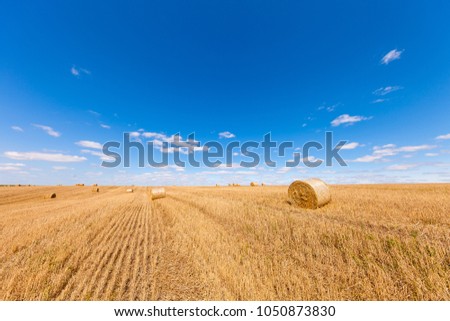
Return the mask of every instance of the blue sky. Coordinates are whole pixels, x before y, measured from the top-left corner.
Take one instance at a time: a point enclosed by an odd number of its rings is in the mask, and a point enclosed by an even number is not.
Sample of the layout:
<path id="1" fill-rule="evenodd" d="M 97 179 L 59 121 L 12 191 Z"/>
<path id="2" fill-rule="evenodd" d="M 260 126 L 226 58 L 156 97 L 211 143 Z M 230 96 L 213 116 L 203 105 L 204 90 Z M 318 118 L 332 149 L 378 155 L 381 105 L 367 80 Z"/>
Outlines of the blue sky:
<path id="1" fill-rule="evenodd" d="M 0 132 L 0 184 L 78 184 L 206 185 L 218 183 L 261 181 L 271 184 L 285 184 L 295 179 L 318 176 L 332 183 L 450 182 L 450 152 L 450 4 L 446 1 L 379 1 L 372 3 L 352 1 L 136 1 L 132 3 L 88 1 L 59 2 L 3 1 L 0 13 Z M 260 166 L 256 168 L 149 168 L 102 168 L 99 145 L 111 140 L 120 140 L 123 132 L 136 132 L 136 138 L 144 142 L 178 133 L 185 137 L 194 131 L 198 141 L 218 140 L 225 144 L 232 139 L 261 141 L 264 134 L 270 132 L 277 141 L 293 141 L 298 147 L 310 140 L 324 141 L 325 131 L 333 131 L 336 140 L 346 140 L 350 143 L 341 154 L 350 166 L 309 168 L 302 166 L 291 169 Z M 219 138 L 219 133 L 232 132 L 233 138 Z M 245 158 L 241 155 L 236 155 L 235 163 Z M 314 156 L 320 159 L 324 155 L 318 152 Z"/>

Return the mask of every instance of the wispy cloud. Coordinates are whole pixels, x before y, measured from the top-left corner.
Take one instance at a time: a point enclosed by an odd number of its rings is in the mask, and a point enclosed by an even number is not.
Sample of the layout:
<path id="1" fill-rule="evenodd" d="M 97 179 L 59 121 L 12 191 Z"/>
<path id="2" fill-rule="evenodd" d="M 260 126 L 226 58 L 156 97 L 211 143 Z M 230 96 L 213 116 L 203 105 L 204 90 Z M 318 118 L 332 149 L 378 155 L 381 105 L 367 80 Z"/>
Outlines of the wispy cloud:
<path id="1" fill-rule="evenodd" d="M 111 127 L 111 126 L 104 124 L 100 124 L 101 127 L 105 129 L 110 129 Z"/>
<path id="2" fill-rule="evenodd" d="M 440 155 L 437 153 L 426 153 L 425 156 L 428 157 L 434 157 Z"/>
<path id="3" fill-rule="evenodd" d="M 449 140 L 450 138 L 450 132 L 449 134 L 441 135 L 437 136 L 436 139 L 441 140 Z"/>
<path id="4" fill-rule="evenodd" d="M 340 104 L 339 103 L 332 105 L 328 105 L 324 104 L 320 106 L 317 108 L 320 112 L 320 110 L 325 110 L 329 112 L 331 112 L 335 110 Z"/>
<path id="5" fill-rule="evenodd" d="M 331 125 L 335 127 L 343 124 L 347 125 L 351 125 L 357 122 L 370 119 L 370 118 L 362 116 L 351 116 L 348 114 L 343 114 L 334 119 L 331 123 Z"/>
<path id="6" fill-rule="evenodd" d="M 21 127 L 17 126 L 11 126 L 11 130 L 12 129 L 15 131 L 19 132 L 23 132 L 24 131 Z"/>
<path id="7" fill-rule="evenodd" d="M 0 171 L 18 171 L 23 169 L 24 166 L 25 168 L 25 164 L 19 163 L 0 163 Z"/>
<path id="8" fill-rule="evenodd" d="M 101 151 L 102 147 L 103 149 L 102 144 L 101 144 L 97 142 L 91 141 L 83 140 L 75 143 L 77 145 L 85 148 L 100 149 Z"/>
<path id="9" fill-rule="evenodd" d="M 397 165 L 392 165 L 387 167 L 386 169 L 392 171 L 403 171 L 415 168 L 419 166 L 419 164 L 395 164 Z"/>
<path id="10" fill-rule="evenodd" d="M 235 134 L 232 133 L 228 131 L 223 131 L 225 132 L 220 132 L 219 134 L 219 138 L 227 138 L 227 139 L 236 137 Z"/>
<path id="11" fill-rule="evenodd" d="M 408 146 L 398 147 L 393 144 L 385 144 L 387 145 L 373 147 L 373 153 L 370 155 L 366 155 L 353 160 L 355 162 L 366 162 L 383 161 L 387 157 L 398 155 L 400 153 L 412 153 L 420 151 L 429 150 L 437 147 L 434 145 L 420 145 Z"/>
<path id="12" fill-rule="evenodd" d="M 64 166 L 54 166 L 52 167 L 54 171 L 60 171 L 73 170 L 73 168 L 71 168 Z"/>
<path id="13" fill-rule="evenodd" d="M 53 137 L 60 137 L 61 135 L 60 133 L 56 131 L 51 127 L 43 125 L 37 124 L 33 124 L 33 126 L 42 130 L 48 134 L 49 135 Z"/>
<path id="14" fill-rule="evenodd" d="M 394 49 L 390 51 L 381 59 L 381 63 L 386 65 L 395 60 L 401 59 L 400 58 L 404 50 L 400 50 Z"/>
<path id="15" fill-rule="evenodd" d="M 101 160 L 106 161 L 114 161 L 115 159 L 115 157 L 109 156 L 106 155 L 101 152 L 93 150 L 84 149 L 80 151 L 82 152 L 81 153 L 99 157 Z"/>
<path id="16" fill-rule="evenodd" d="M 61 153 L 54 154 L 50 153 L 34 152 L 24 152 L 8 151 L 4 153 L 4 156 L 11 159 L 20 160 L 37 160 L 53 162 L 81 162 L 86 160 L 86 158 L 78 156 L 61 154 Z"/>
<path id="17" fill-rule="evenodd" d="M 388 101 L 388 99 L 378 98 L 380 99 L 376 99 L 372 101 L 373 104 L 382 103 Z"/>
<path id="18" fill-rule="evenodd" d="M 373 92 L 374 95 L 383 96 L 396 91 L 403 89 L 403 87 L 399 86 L 385 86 L 387 87 L 382 87 L 377 89 L 374 91 Z"/>
<path id="19" fill-rule="evenodd" d="M 341 150 L 351 150 L 356 148 L 362 146 L 360 143 L 354 142 L 350 142 L 352 143 L 346 143 L 343 147 L 342 145 Z"/>
<path id="20" fill-rule="evenodd" d="M 88 110 L 87 112 L 97 117 L 101 116 L 102 115 L 98 112 L 93 110 Z"/>
<path id="21" fill-rule="evenodd" d="M 71 74 L 76 77 L 80 77 L 82 74 L 89 75 L 92 73 L 89 70 L 82 68 L 74 66 L 72 66 L 70 70 Z"/>

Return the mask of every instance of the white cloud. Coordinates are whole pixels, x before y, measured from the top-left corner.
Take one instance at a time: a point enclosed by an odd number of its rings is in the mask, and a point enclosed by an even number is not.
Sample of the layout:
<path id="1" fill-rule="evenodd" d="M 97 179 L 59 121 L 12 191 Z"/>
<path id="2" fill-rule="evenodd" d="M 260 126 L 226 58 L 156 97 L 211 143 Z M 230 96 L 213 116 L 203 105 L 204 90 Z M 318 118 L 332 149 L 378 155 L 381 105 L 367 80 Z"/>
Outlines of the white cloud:
<path id="1" fill-rule="evenodd" d="M 369 118 L 362 116 L 351 116 L 348 114 L 343 114 L 334 119 L 331 123 L 331 125 L 335 127 L 340 125 L 343 124 L 351 125 L 357 122 L 370 119 L 371 118 Z"/>
<path id="2" fill-rule="evenodd" d="M 52 170 L 59 171 L 71 170 L 74 168 L 70 168 L 65 166 L 53 166 L 52 168 L 54 169 Z"/>
<path id="3" fill-rule="evenodd" d="M 20 170 L 20 168 L 12 166 L 4 166 L 0 165 L 0 171 L 15 171 Z"/>
<path id="4" fill-rule="evenodd" d="M 71 74 L 76 77 L 80 77 L 82 73 L 83 74 L 89 75 L 92 73 L 88 70 L 83 68 L 75 67 L 77 66 L 72 66 L 70 70 Z"/>
<path id="5" fill-rule="evenodd" d="M 130 137 L 135 138 L 139 137 L 141 134 L 140 132 L 131 132 L 129 133 Z"/>
<path id="6" fill-rule="evenodd" d="M 420 165 L 416 164 L 401 164 L 399 165 L 393 165 L 389 166 L 386 168 L 387 170 L 396 171 L 402 171 L 411 169 L 416 167 Z"/>
<path id="7" fill-rule="evenodd" d="M 31 152 L 22 152 L 8 151 L 4 153 L 4 156 L 11 159 L 22 160 L 37 160 L 55 162 L 81 162 L 86 160 L 86 158 L 78 156 L 61 154 L 62 153 L 51 154 L 53 153 Z"/>
<path id="8" fill-rule="evenodd" d="M 373 162 L 378 160 L 382 161 L 387 157 L 394 156 L 400 153 L 413 153 L 418 151 L 429 150 L 437 147 L 434 145 L 424 145 L 408 146 L 398 147 L 393 144 L 385 144 L 387 145 L 373 147 L 373 151 L 372 155 L 368 155 L 352 160 L 355 162 Z"/>
<path id="9" fill-rule="evenodd" d="M 101 144 L 97 142 L 91 141 L 83 140 L 75 143 L 77 145 L 85 148 L 100 149 L 101 151 L 102 147 L 103 149 L 102 144 Z"/>
<path id="10" fill-rule="evenodd" d="M 340 149 L 343 150 L 351 150 L 361 146 L 362 145 L 356 142 L 350 142 L 352 143 L 347 143 Z"/>
<path id="11" fill-rule="evenodd" d="M 442 140 L 446 140 L 450 139 L 450 132 L 449 134 L 441 135 L 436 137 L 436 139 Z"/>
<path id="12" fill-rule="evenodd" d="M 396 91 L 403 89 L 403 87 L 399 86 L 385 86 L 387 87 L 382 87 L 377 89 L 374 91 L 373 92 L 374 95 L 383 96 Z M 378 102 L 380 102 L 379 100 Z"/>
<path id="13" fill-rule="evenodd" d="M 61 135 L 60 133 L 56 131 L 51 127 L 43 125 L 35 124 L 33 124 L 33 126 L 42 130 L 48 134 L 49 135 L 53 137 L 60 137 Z"/>
<path id="14" fill-rule="evenodd" d="M 220 132 L 219 134 L 219 138 L 227 138 L 227 139 L 236 137 L 235 134 L 232 133 L 228 131 L 223 131 L 225 132 Z"/>
<path id="15" fill-rule="evenodd" d="M 357 162 L 362 162 L 364 163 L 369 162 L 373 162 L 382 158 L 382 156 L 378 155 L 366 155 L 361 157 L 359 157 L 352 161 Z"/>
<path id="16" fill-rule="evenodd" d="M 434 157 L 440 155 L 437 153 L 426 153 L 425 156 L 430 157 Z"/>
<path id="17" fill-rule="evenodd" d="M 371 102 L 374 104 L 381 103 L 387 101 L 388 101 L 388 99 L 384 99 L 380 98 L 378 99 L 376 99 Z"/>
<path id="18" fill-rule="evenodd" d="M 105 129 L 110 129 L 111 127 L 111 126 L 104 124 L 100 124 L 101 127 Z"/>
<path id="19" fill-rule="evenodd" d="M 167 136 L 167 135 L 163 133 L 151 132 L 145 132 L 141 134 L 143 135 L 142 136 L 146 138 L 150 138 L 163 142 L 173 142 L 175 137 L 175 135 Z M 180 140 L 182 139 L 181 135 L 180 137 L 179 135 Z"/>
<path id="20" fill-rule="evenodd" d="M 403 50 L 400 50 L 394 49 L 390 51 L 381 59 L 381 63 L 386 65 L 395 60 L 396 60 L 400 59 L 401 55 L 403 52 Z"/>
<path id="21" fill-rule="evenodd" d="M 8 166 L 21 167 L 25 167 L 26 165 L 22 163 L 0 163 L 0 166 Z"/>
<path id="22" fill-rule="evenodd" d="M 23 167 L 25 167 L 25 164 L 19 163 L 0 163 L 0 171 L 16 171 L 23 170 Z"/>
<path id="23" fill-rule="evenodd" d="M 397 149 L 400 152 L 415 152 L 424 150 L 428 150 L 436 148 L 436 146 L 434 145 L 418 145 L 416 146 L 407 146 L 401 147 Z"/>
<path id="24" fill-rule="evenodd" d="M 15 130 L 13 131 L 23 132 L 24 131 L 21 127 L 17 126 L 11 126 L 11 129 Z"/>
<path id="25" fill-rule="evenodd" d="M 81 149 L 81 153 L 88 154 L 99 157 L 101 160 L 106 161 L 115 161 L 115 157 L 109 156 L 106 155 L 101 152 L 97 151 L 83 149 L 82 151 Z"/>

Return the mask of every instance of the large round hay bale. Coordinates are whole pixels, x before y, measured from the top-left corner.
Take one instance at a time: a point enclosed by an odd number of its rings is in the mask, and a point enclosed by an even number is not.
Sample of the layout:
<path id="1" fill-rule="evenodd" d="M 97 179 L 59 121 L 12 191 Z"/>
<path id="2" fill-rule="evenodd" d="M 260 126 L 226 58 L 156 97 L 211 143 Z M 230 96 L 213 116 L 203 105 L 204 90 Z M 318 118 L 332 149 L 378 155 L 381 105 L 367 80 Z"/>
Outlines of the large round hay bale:
<path id="1" fill-rule="evenodd" d="M 152 188 L 150 192 L 150 196 L 152 200 L 163 198 L 167 197 L 166 196 L 166 193 L 165 188 L 159 187 L 161 188 Z"/>
<path id="2" fill-rule="evenodd" d="M 254 187 L 258 186 L 258 183 L 256 182 L 252 182 L 251 181 L 250 186 Z"/>
<path id="3" fill-rule="evenodd" d="M 131 189 L 127 189 L 126 192 L 129 193 L 133 193 L 133 189 L 129 188 Z"/>
<path id="4" fill-rule="evenodd" d="M 95 187 L 92 189 L 92 192 L 98 193 L 99 192 L 99 188 Z"/>
<path id="5" fill-rule="evenodd" d="M 46 194 L 44 197 L 44 199 L 51 199 L 56 198 L 56 193 L 48 193 L 50 194 Z"/>
<path id="6" fill-rule="evenodd" d="M 288 196 L 291 202 L 302 208 L 316 209 L 326 204 L 331 201 L 331 194 L 329 188 L 327 184 L 321 180 L 317 178 L 313 178 L 303 181 L 298 180 L 293 182 L 289 187 L 288 192 Z"/>

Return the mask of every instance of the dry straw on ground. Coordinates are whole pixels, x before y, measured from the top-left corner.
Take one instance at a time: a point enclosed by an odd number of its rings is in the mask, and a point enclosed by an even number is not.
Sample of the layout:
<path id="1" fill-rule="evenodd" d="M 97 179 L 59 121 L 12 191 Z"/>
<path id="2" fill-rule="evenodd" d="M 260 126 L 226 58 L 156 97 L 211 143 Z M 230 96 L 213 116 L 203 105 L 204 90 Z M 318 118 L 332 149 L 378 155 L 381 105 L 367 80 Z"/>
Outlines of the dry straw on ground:
<path id="1" fill-rule="evenodd" d="M 295 181 L 289 186 L 288 193 L 289 200 L 300 207 L 305 208 L 315 209 L 320 207 L 330 202 L 331 198 L 331 194 L 329 188 L 326 183 L 319 179 L 315 178 L 311 178 L 304 181 L 299 180 Z"/>
<path id="2" fill-rule="evenodd" d="M 151 188 L 150 192 L 150 196 L 152 200 L 161 199 L 159 198 L 164 198 L 166 197 L 166 193 L 165 188 L 159 187 L 161 188 Z"/>
<path id="3" fill-rule="evenodd" d="M 286 204 L 287 186 L 268 186 L 264 188 L 239 188 L 191 187 L 165 187 L 167 194 L 165 200 L 149 201 L 150 188 L 123 186 L 102 186 L 102 193 L 93 195 L 87 188 L 38 186 L 28 188 L 0 187 L 0 300 L 59 300 L 170 301 L 179 300 L 212 301 L 231 300 L 286 301 L 302 299 L 315 301 L 376 300 L 402 301 L 407 300 L 450 301 L 450 230 L 450 184 L 332 185 L 333 202 L 313 212 Z M 42 196 L 55 192 L 58 199 L 44 200 Z M 135 188 L 132 194 L 125 193 L 127 188 Z"/>
<path id="4" fill-rule="evenodd" d="M 56 193 L 50 193 L 46 195 L 45 194 L 44 199 L 49 199 L 56 198 Z"/>

